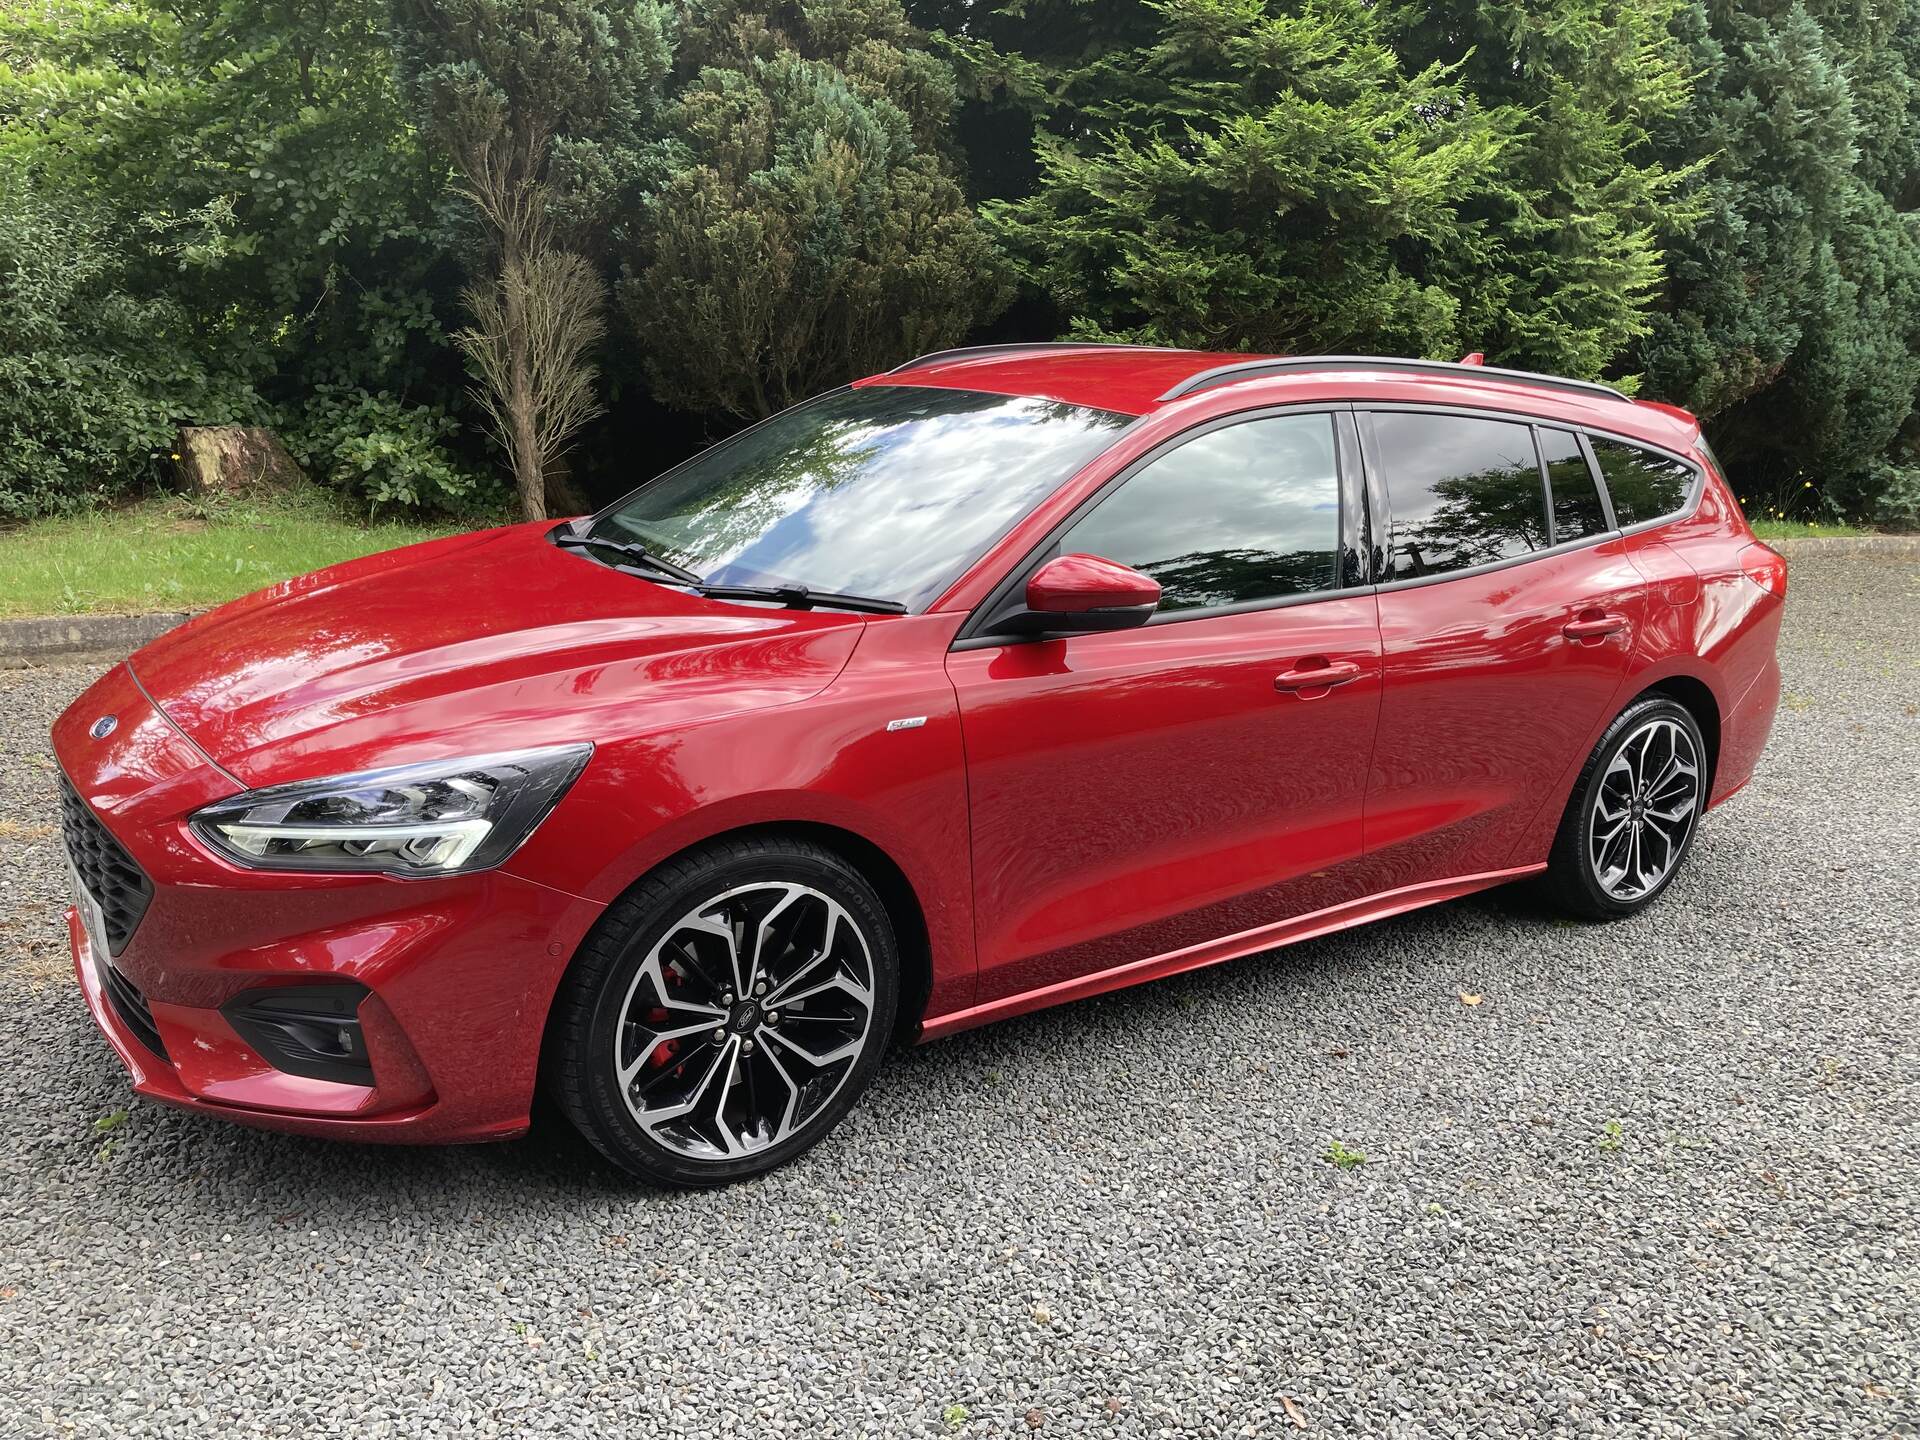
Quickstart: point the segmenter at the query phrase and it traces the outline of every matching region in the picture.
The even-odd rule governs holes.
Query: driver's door
[[[1339,410],[1271,412],[1203,427],[1153,453],[1088,505],[1042,553],[1098,553],[1151,575],[1164,588],[1160,611],[1142,629],[1037,640],[982,637],[962,641],[947,662],[959,699],[967,757],[981,1005],[1262,927],[1356,897],[1366,779],[1380,703],[1380,641],[1375,598],[1359,584],[1347,538],[1359,534],[1350,416]]]

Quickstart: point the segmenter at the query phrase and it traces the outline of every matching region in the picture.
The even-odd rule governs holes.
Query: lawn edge
[[[19,668],[47,661],[93,656],[121,658],[191,618],[193,610],[125,614],[73,615],[0,619],[0,669]]]

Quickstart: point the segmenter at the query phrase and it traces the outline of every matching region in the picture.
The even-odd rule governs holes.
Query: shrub
[[[464,466],[451,448],[462,427],[458,419],[440,407],[349,387],[327,386],[315,390],[285,435],[289,449],[314,478],[364,503],[370,511],[393,507],[460,512],[496,508],[504,498],[499,478]]]
[[[188,415],[213,421],[240,418],[259,403],[245,384],[207,370],[181,341],[189,327],[179,307],[166,298],[143,296],[127,287],[124,256],[110,238],[116,231],[81,200],[48,194],[17,169],[0,171],[0,520],[70,511],[159,478],[178,417]]]

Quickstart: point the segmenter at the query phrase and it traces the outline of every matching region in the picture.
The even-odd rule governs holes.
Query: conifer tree
[[[925,50],[896,0],[791,0],[787,3],[717,0],[682,4],[665,146],[621,241],[624,274],[618,288],[619,311],[657,395],[674,405],[756,419],[828,386],[957,341],[1005,304],[1002,272],[966,201],[948,136],[955,96],[951,70]]]
[[[1911,422],[1920,374],[1920,240],[1910,208],[1920,201],[1920,92],[1912,66],[1920,18],[1910,6],[1811,5],[1790,1],[1733,8],[1692,6],[1677,25],[1698,76],[1689,104],[1661,132],[1672,163],[1701,165],[1696,200],[1703,219],[1671,243],[1669,289],[1642,352],[1649,388],[1700,413],[1752,508],[1785,508],[1810,488],[1834,510],[1874,518],[1920,522],[1920,471],[1899,436]]]
[[[1467,252],[1475,243],[1460,208],[1488,182],[1509,142],[1447,64],[1402,67],[1382,11],[1350,0],[1298,7],[1227,0],[1160,0],[1099,9],[1101,25],[1077,48],[1020,50],[1028,26],[1052,46],[1077,33],[1059,8],[971,30],[952,41],[977,89],[994,86],[1035,115],[1038,174],[1031,194],[984,207],[990,223],[1028,280],[1052,298],[1082,335],[1253,351],[1393,350],[1451,356],[1461,345],[1461,298],[1429,277],[1436,255]]]

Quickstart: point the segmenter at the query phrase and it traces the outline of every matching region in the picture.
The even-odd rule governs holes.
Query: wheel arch
[[[1696,675],[1676,669],[1623,683],[1621,697],[1606,712],[1554,788],[1544,797],[1525,831],[1513,847],[1508,864],[1542,860],[1546,856],[1567,808],[1573,802],[1574,790],[1583,765],[1611,725],[1632,706],[1650,697],[1665,697],[1684,707],[1693,717],[1707,747],[1706,793],[1711,796],[1716,779],[1722,731],[1720,698],[1710,683]]]
[[[1713,795],[1721,746],[1721,712],[1718,699],[1710,686],[1697,677],[1683,673],[1668,676],[1649,685],[1634,696],[1629,705],[1651,696],[1662,695],[1675,701],[1691,714],[1707,747],[1707,773],[1702,794]]]
[[[653,859],[622,888],[614,903],[663,867],[710,846],[746,839],[790,838],[807,841],[842,858],[875,888],[893,928],[901,962],[901,989],[895,1024],[896,1038],[911,1038],[923,1017],[933,990],[933,946],[921,897],[899,862],[874,840],[842,826],[817,820],[771,820],[745,823],[707,833]],[[571,957],[555,978],[556,990],[573,964]],[[542,1050],[546,1050],[547,1038],[543,1033]]]

